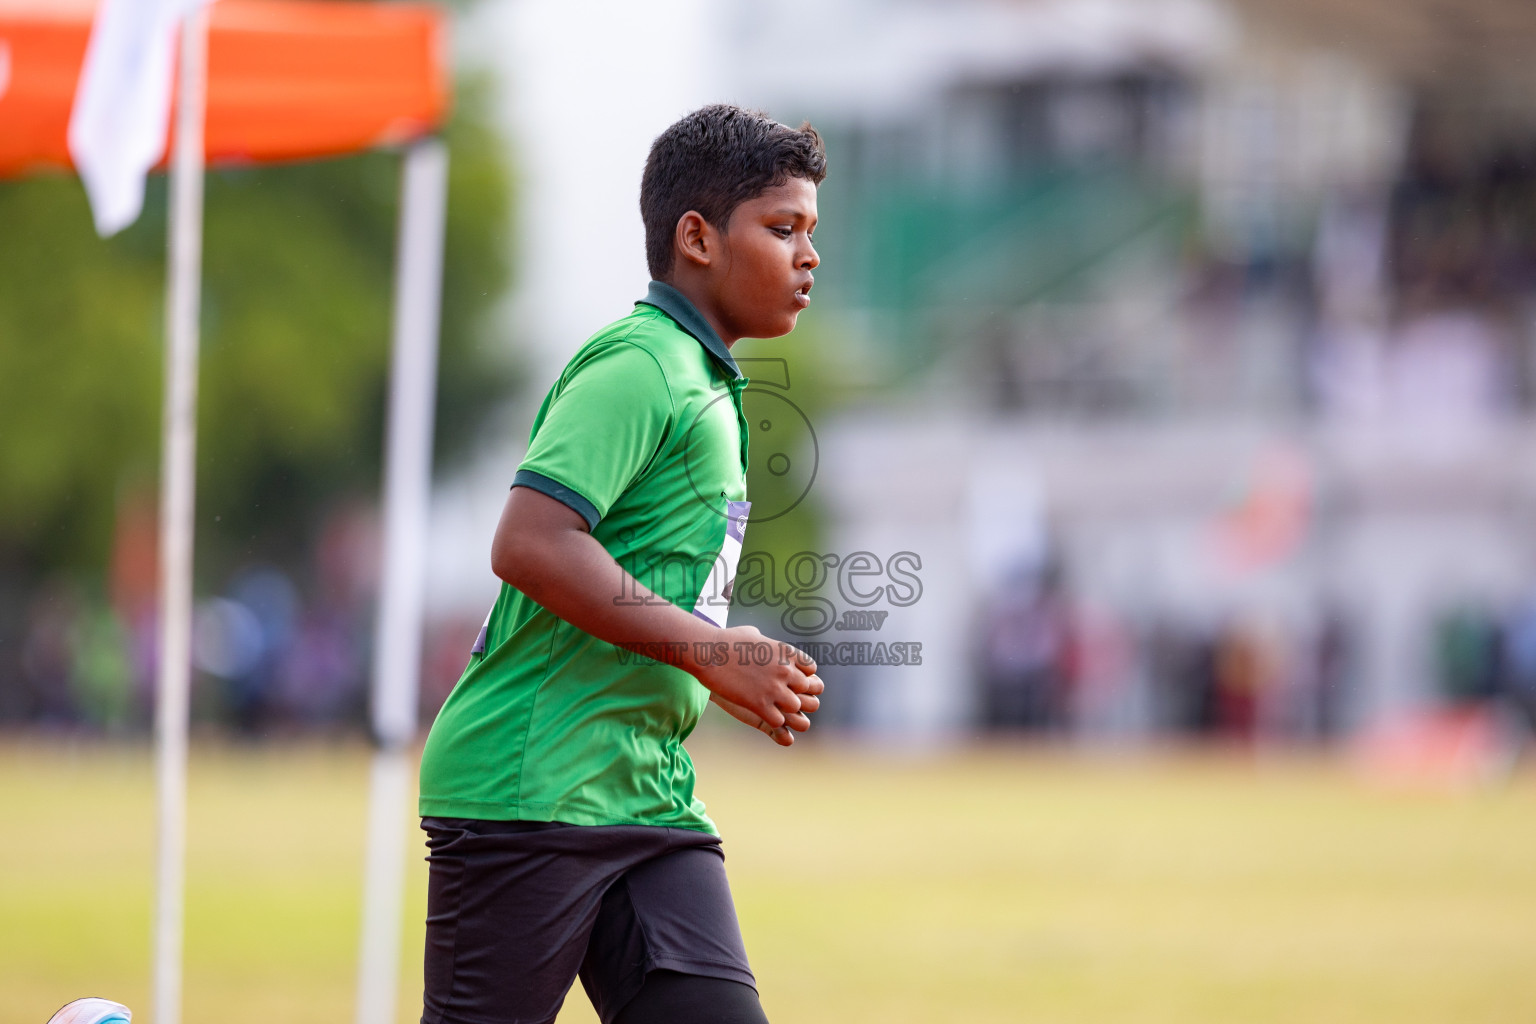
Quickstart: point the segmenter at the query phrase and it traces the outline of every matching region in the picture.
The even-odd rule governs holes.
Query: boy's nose
[[[819,256],[814,247],[808,245],[806,252],[802,254],[801,258],[796,265],[803,269],[814,269],[819,266]]]

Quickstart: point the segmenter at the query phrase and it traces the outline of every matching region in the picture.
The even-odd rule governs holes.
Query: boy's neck
[[[717,305],[714,301],[708,282],[704,275],[679,268],[661,280],[683,295],[698,311],[715,331],[728,350],[742,335],[730,332],[725,327]]]

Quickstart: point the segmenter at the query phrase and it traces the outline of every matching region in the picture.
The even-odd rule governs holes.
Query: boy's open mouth
[[[810,301],[809,294],[813,285],[813,281],[808,280],[798,288],[794,294],[795,299],[798,305],[802,308],[808,307]]]

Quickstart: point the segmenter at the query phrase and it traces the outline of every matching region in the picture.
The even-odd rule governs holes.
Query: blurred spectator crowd
[[[1125,732],[1172,737],[1324,743],[1345,737],[1358,726],[1358,630],[1341,609],[1328,609],[1305,631],[1254,615],[1201,624],[1167,618],[1133,622],[1072,599],[1054,568],[1041,574],[1019,573],[1011,578],[993,603],[976,645],[981,724],[992,729],[1050,734]],[[1493,709],[1526,735],[1536,735],[1536,590],[1503,608],[1474,602],[1445,604],[1424,636],[1422,655],[1431,663],[1437,706],[1454,710]]]
[[[252,738],[315,730],[359,731],[366,728],[376,574],[377,531],[373,512],[354,506],[329,515],[302,573],[273,564],[253,563],[235,572],[220,590],[199,600],[194,619],[194,720]],[[14,624],[20,627],[0,688],[0,723],[113,733],[145,733],[152,721],[157,660],[155,524],[151,505],[129,507],[120,518],[108,586],[104,589],[61,574],[32,592]],[[469,623],[429,627],[423,700],[432,714],[456,679],[475,627]]]

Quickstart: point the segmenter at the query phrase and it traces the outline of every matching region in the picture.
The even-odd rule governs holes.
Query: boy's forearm
[[[721,629],[673,604],[636,581],[586,529],[587,521],[565,504],[527,487],[513,487],[492,544],[492,567],[495,574],[549,611],[594,637],[684,669],[700,681],[734,717],[765,731],[785,746],[792,741],[788,730],[804,731],[810,726],[805,714],[816,709],[822,689],[813,662],[790,644],[770,640],[750,626]],[[768,658],[739,656],[742,644],[768,644]],[[739,655],[720,659],[720,648],[731,650],[733,641]]]
[[[740,631],[727,631],[697,618],[650,591],[624,571],[597,540],[583,530],[571,529],[526,546],[502,578],[551,612],[597,638],[687,671],[711,692],[711,698],[737,720],[761,730],[781,746],[793,744],[792,732],[810,728],[806,714],[817,710],[822,685],[811,666],[786,667],[792,646],[780,644],[779,680],[772,679],[775,668],[757,666],[754,658],[739,659],[734,673],[713,658],[725,637],[735,635],[741,641]],[[751,630],[756,643],[766,642],[759,632]]]
[[[601,640],[663,660],[698,676],[700,665],[695,646],[717,641],[722,630],[692,615],[641,585],[587,532],[571,528],[520,546],[502,578],[559,617]]]

